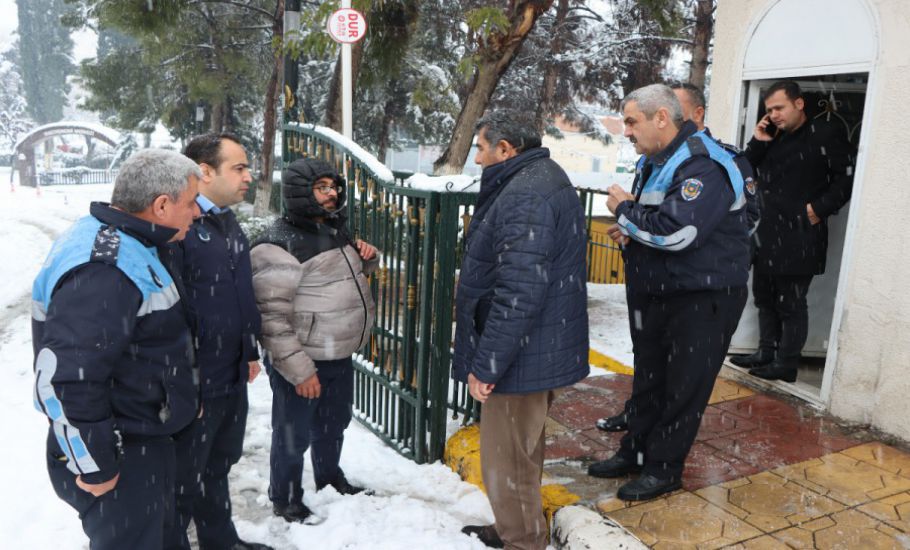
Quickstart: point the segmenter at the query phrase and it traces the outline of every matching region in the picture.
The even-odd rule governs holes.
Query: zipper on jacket
[[[361,289],[360,289],[356,274],[354,272],[353,268],[344,251],[346,245],[342,245],[339,249],[346,262],[350,272],[351,272],[353,281],[360,297],[364,311],[363,329],[362,330],[361,342],[365,341],[366,329],[367,331],[368,310],[364,295]]]

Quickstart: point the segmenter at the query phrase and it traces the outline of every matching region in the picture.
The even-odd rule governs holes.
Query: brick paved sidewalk
[[[554,403],[549,420],[546,474],[551,482],[560,483],[655,548],[843,548],[847,549],[910,548],[910,452],[875,441],[870,432],[840,425],[829,417],[796,400],[762,393],[721,377],[717,383],[683,477],[683,489],[650,502],[627,504],[613,497],[617,488],[629,478],[610,480],[586,476],[587,464],[613,455],[621,434],[608,434],[593,428],[596,419],[618,413],[631,389],[631,375],[612,374],[587,379],[561,393]]]

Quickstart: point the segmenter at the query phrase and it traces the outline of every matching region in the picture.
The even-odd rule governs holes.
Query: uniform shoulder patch
[[[681,187],[681,192],[682,198],[686,201],[691,201],[696,199],[700,194],[704,186],[700,180],[695,178],[689,178],[684,181]]]
[[[746,177],[744,181],[746,191],[751,195],[755,195],[756,191],[756,184],[754,178],[750,177]]]

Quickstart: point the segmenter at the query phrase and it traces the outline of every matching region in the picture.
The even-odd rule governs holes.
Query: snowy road
[[[341,464],[351,481],[375,489],[377,496],[340,497],[332,488],[315,494],[311,472],[306,476],[307,504],[328,520],[317,526],[290,525],[272,516],[266,493],[268,481],[269,415],[271,394],[266,377],[260,377],[250,388],[251,405],[244,456],[232,472],[233,503],[239,534],[246,539],[268,543],[278,548],[369,549],[481,549],[484,545],[459,533],[463,524],[492,522],[492,514],[484,494],[439,463],[419,466],[401,457],[354,422],[347,433]],[[0,169],[0,214],[4,221],[0,237],[0,351],[6,366],[0,385],[0,439],[3,443],[0,458],[0,547],[33,549],[54,548],[63,550],[88,548],[75,512],[55,497],[47,478],[44,463],[45,418],[32,408],[32,354],[30,338],[30,286],[53,240],[74,220],[87,212],[89,201],[109,199],[110,186],[44,187],[40,197],[29,187],[8,191],[8,169]]]

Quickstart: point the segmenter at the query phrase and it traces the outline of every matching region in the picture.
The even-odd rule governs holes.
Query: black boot
[[[750,369],[749,373],[754,376],[767,380],[780,380],[791,383],[796,381],[798,369],[795,361],[776,360],[770,364],[762,367]]]
[[[488,547],[493,548],[504,548],[504,543],[496,531],[494,525],[470,525],[465,527],[460,531],[469,536],[476,535],[479,540]]]
[[[731,356],[730,360],[734,365],[746,368],[751,368],[758,367],[772,363],[775,358],[775,350],[768,348],[759,348],[756,352],[748,355],[743,355]]]
[[[617,432],[626,431],[628,428],[628,416],[626,412],[621,413],[621,414],[610,417],[598,419],[596,422],[596,427],[600,430],[608,432]]]
[[[304,523],[312,515],[312,511],[305,505],[301,503],[294,503],[286,505],[275,503],[273,503],[273,514],[284,519],[288,522]]]
[[[661,479],[649,474],[645,474],[638,478],[628,482],[619,488],[617,492],[617,497],[622,500],[629,501],[636,501],[649,500],[661,495],[681,488],[681,481],[678,479]]]
[[[633,460],[627,459],[617,454],[607,460],[593,463],[588,467],[588,475],[596,477],[609,478],[621,477],[633,473],[641,471],[642,466]]]
[[[335,480],[327,485],[317,486],[317,492],[327,486],[331,486],[336,489],[337,492],[342,495],[353,495],[361,493],[365,491],[365,488],[350,484],[346,478],[343,472],[339,469],[338,475],[336,476]],[[366,495],[372,495],[373,491],[366,491]]]

